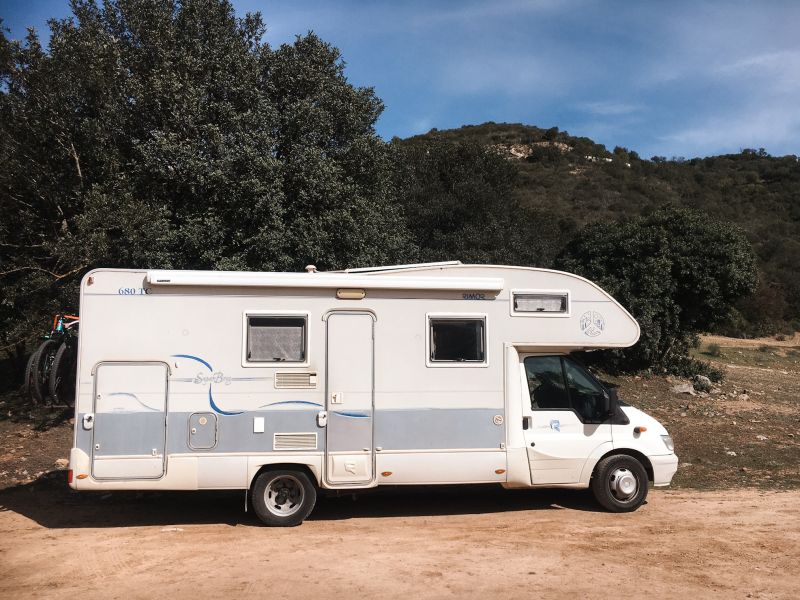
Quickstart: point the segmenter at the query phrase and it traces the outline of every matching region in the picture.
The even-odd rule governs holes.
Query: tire
[[[34,382],[34,366],[38,360],[38,346],[31,354],[26,364],[22,392],[23,396],[32,402],[36,402],[33,394]]]
[[[53,404],[62,404],[70,407],[74,406],[75,390],[75,353],[73,348],[65,342],[61,344],[55,355],[49,375],[48,384],[49,396]]]
[[[614,455],[605,458],[599,462],[595,469],[590,486],[593,494],[598,503],[608,511],[618,513],[634,511],[645,502],[648,491],[648,477],[644,466],[634,457],[627,455]]]
[[[32,379],[33,383],[32,388],[34,402],[40,404],[44,403],[49,400],[49,391],[48,387],[49,375],[55,354],[58,348],[58,343],[54,340],[48,339],[41,344],[37,352],[38,356],[34,362]]]
[[[252,502],[254,510],[261,521],[268,526],[287,527],[299,525],[313,510],[317,497],[316,489],[305,472],[297,470],[277,470],[262,472],[257,478],[253,487]]]

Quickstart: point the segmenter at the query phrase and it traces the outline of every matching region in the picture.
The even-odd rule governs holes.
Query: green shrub
[[[724,371],[713,366],[707,362],[694,359],[687,356],[679,355],[674,355],[665,366],[666,371],[680,377],[691,378],[697,375],[703,375],[709,378],[713,382],[719,382],[723,380],[724,376]]]

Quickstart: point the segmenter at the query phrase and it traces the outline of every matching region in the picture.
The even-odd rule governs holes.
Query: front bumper
[[[678,466],[678,457],[673,453],[668,455],[650,456],[648,457],[653,468],[654,482],[654,487],[659,487],[668,486],[677,470]]]

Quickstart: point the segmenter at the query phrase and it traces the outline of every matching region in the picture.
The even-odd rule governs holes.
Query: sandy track
[[[289,597],[294,598],[475,598],[479,597],[594,598],[797,598],[800,582],[797,568],[800,544],[800,492],[718,491],[654,491],[644,508],[628,516],[599,512],[585,494],[580,492],[476,490],[394,491],[364,496],[354,503],[349,497],[322,499],[311,520],[295,529],[266,529],[241,511],[241,494],[69,494],[51,484],[0,491],[0,598],[64,597],[121,598]]]

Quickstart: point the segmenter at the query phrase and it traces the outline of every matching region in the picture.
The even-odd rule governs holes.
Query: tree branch
[[[0,277],[23,271],[33,271],[42,272],[51,275],[56,280],[60,280],[75,274],[85,268],[86,264],[62,274],[58,274],[40,267],[30,266],[19,267],[5,272],[0,272]]]
[[[74,159],[78,177],[82,188],[83,185],[83,179],[80,164],[79,158],[73,143],[70,141],[70,146],[73,159]]]
[[[0,247],[15,248],[19,249],[26,248],[41,248],[45,246],[45,244],[21,245],[16,244],[0,243]]]

